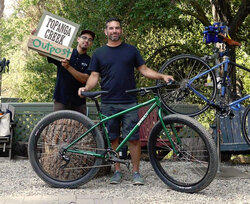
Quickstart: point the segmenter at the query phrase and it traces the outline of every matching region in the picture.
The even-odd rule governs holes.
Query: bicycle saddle
[[[226,37],[226,36],[220,33],[219,32],[219,36],[223,39],[222,40],[228,44],[228,45],[235,46],[241,46],[241,43],[238,42]]]
[[[85,97],[94,98],[99,96],[103,94],[107,94],[109,92],[107,91],[99,91],[89,92],[83,91],[82,90],[81,95]]]

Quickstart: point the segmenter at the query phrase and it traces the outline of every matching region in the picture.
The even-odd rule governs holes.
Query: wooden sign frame
[[[30,36],[28,43],[28,47],[41,53],[44,55],[51,57],[57,60],[61,60],[61,59],[65,58],[69,59],[71,55],[69,56],[65,57],[65,52],[69,53],[70,48],[72,53],[72,49],[71,47],[78,31],[80,25],[70,21],[64,18],[51,13],[47,11],[44,11],[42,16],[40,20],[36,31],[33,36]],[[45,46],[52,46],[48,49],[49,48]],[[41,46],[37,45],[41,44]]]

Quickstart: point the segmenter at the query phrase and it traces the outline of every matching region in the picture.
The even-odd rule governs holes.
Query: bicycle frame
[[[169,114],[166,110],[162,108],[161,103],[157,95],[154,98],[123,111],[120,112],[116,114],[109,116],[107,116],[103,115],[100,111],[98,114],[100,119],[100,121],[93,126],[87,131],[82,135],[67,146],[64,149],[65,152],[71,152],[81,154],[89,155],[97,157],[103,158],[106,156],[102,153],[97,153],[89,151],[77,150],[70,149],[71,145],[72,146],[83,138],[89,133],[99,126],[101,125],[103,127],[105,138],[107,142],[108,148],[111,148],[111,144],[105,124],[105,122],[111,119],[115,118],[132,111],[148,105],[152,104],[150,107],[139,121],[129,133],[122,141],[119,145],[114,151],[118,153],[120,150],[130,138],[134,132],[138,129],[143,122],[153,110],[157,107],[158,107],[158,114],[160,121],[164,128],[163,128],[172,146],[175,153],[177,153],[174,143],[167,129],[164,124],[162,113],[164,112],[168,115]],[[179,138],[177,134],[177,129],[176,131],[175,127],[171,126],[177,139],[177,143],[180,143],[181,140]]]
[[[234,65],[241,69],[243,69],[249,72],[250,72],[250,70],[242,66],[230,61],[228,57],[226,57],[226,58],[223,62],[218,64],[214,66],[210,69],[200,74],[199,74],[188,81],[190,82],[187,83],[187,87],[193,91],[193,92],[204,100],[210,105],[212,106],[216,104],[215,103],[206,98],[206,97],[192,87],[191,84],[197,79],[214,70],[218,68],[222,65],[224,65],[223,69],[223,73],[224,75],[222,76],[221,97],[225,97],[226,91],[226,85],[225,87],[226,82],[226,78],[228,70],[228,65],[229,63]],[[249,95],[244,96],[244,97],[234,101],[227,105],[231,108],[241,103],[241,102],[250,98],[250,95]]]

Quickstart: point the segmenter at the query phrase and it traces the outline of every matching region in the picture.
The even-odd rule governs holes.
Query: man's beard
[[[88,49],[85,47],[81,47],[81,48],[82,51],[86,51]]]
[[[121,37],[122,36],[112,37],[114,36],[109,36],[109,39],[113,41],[119,41]]]

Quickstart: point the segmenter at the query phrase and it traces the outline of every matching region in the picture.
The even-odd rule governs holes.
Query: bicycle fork
[[[159,108],[158,113],[160,121],[163,127],[165,133],[171,145],[172,149],[170,152],[172,151],[178,156],[180,156],[180,152],[177,150],[175,146],[176,146],[171,136],[170,135],[170,134],[165,125],[162,115],[162,110],[163,109]],[[177,141],[177,144],[180,145],[181,145],[181,140],[179,136],[178,135],[176,128],[175,129],[174,124],[170,124],[170,126],[173,131],[173,133]],[[165,112],[168,114],[170,113]]]

